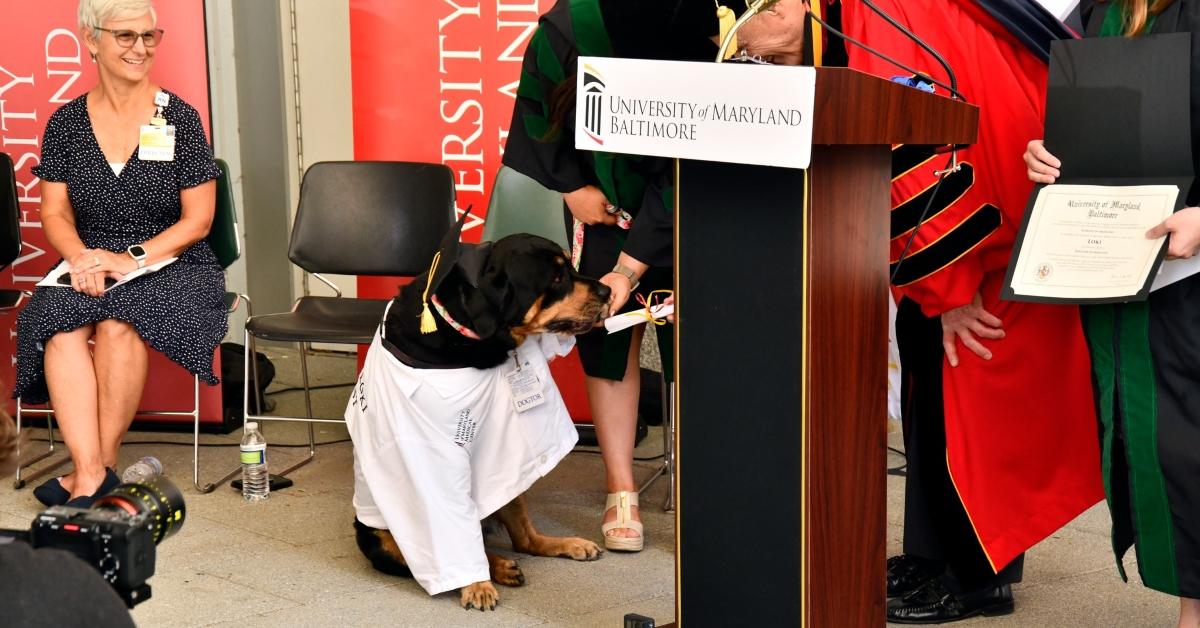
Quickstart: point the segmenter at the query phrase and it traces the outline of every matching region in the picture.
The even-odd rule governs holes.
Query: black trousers
[[[1023,571],[1023,554],[998,572],[994,573],[982,549],[951,480],[947,466],[942,370],[944,355],[941,343],[942,333],[940,317],[926,318],[916,303],[904,298],[897,306],[896,333],[902,369],[902,417],[904,421],[907,465],[903,547],[906,554],[945,564],[949,575],[965,591],[1019,582]]]

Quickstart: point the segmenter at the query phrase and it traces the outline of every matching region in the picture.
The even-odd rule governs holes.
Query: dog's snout
[[[599,298],[603,301],[607,301],[609,298],[611,293],[611,289],[606,285],[602,283],[597,282],[596,287],[596,291]]]

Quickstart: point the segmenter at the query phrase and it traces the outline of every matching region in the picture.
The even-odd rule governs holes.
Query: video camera
[[[151,597],[151,590],[146,581],[155,573],[156,545],[179,530],[185,519],[186,509],[182,494],[176,486],[164,477],[158,476],[146,482],[122,484],[95,501],[91,508],[86,509],[57,506],[45,510],[36,517],[29,530],[0,530],[0,536],[27,542],[35,548],[52,548],[68,551],[94,567],[112,586],[130,609]]]

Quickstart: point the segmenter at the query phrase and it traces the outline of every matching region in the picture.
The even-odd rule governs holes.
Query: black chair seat
[[[17,289],[0,289],[0,310],[12,309],[18,306],[22,301],[25,295],[24,291]]]
[[[322,342],[348,344],[370,344],[389,300],[380,300],[309,296],[300,299],[291,312],[251,317],[245,326],[250,335],[264,340],[290,342]]]

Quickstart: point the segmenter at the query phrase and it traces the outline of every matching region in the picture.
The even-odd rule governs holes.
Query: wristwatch
[[[146,263],[147,253],[143,246],[139,244],[128,246],[127,252],[137,263],[139,269],[144,268]]]
[[[611,272],[623,275],[630,281],[630,290],[631,292],[636,290],[640,283],[638,276],[633,270],[619,263],[617,263],[613,268]]]

